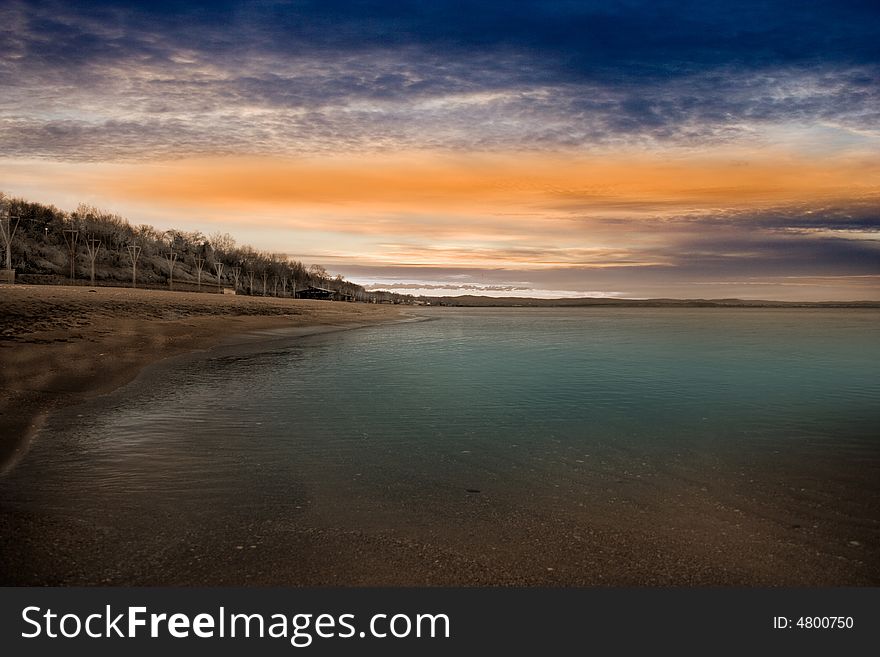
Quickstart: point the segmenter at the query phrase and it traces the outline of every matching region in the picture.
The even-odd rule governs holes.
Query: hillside
[[[334,291],[337,298],[361,301],[405,303],[411,299],[404,295],[368,292],[361,286],[330,274],[320,265],[307,266],[283,254],[262,252],[246,245],[238,245],[231,235],[217,232],[210,235],[179,230],[160,231],[149,225],[134,226],[121,216],[82,204],[73,212],[0,194],[0,216],[10,216],[15,230],[12,246],[12,268],[16,270],[16,280],[23,283],[91,284],[94,263],[94,284],[98,286],[132,286],[132,247],[137,248],[136,283],[138,287],[217,292],[222,288],[234,289],[239,294],[282,297],[294,295],[294,291],[312,286]],[[5,266],[5,245],[0,240],[0,268]]]

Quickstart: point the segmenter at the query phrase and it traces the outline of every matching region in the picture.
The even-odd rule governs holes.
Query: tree
[[[309,265],[308,272],[309,276],[315,279],[326,279],[329,275],[326,269],[321,265],[315,264]]]
[[[221,254],[229,254],[236,248],[236,240],[228,233],[221,233],[220,231],[216,231],[211,233],[208,239],[211,245],[215,251]]]

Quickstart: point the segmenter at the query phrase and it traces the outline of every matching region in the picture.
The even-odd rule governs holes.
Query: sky
[[[239,242],[326,268],[372,288],[431,295],[671,297],[803,300],[880,300],[880,4],[873,0],[722,2],[703,1],[401,1],[27,2],[0,0],[0,192],[72,210],[82,201],[156,227],[231,233]]]

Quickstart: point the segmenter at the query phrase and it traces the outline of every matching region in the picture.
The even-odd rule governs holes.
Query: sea
[[[880,585],[880,312],[874,309],[585,307],[581,308],[415,308],[410,321],[294,338],[279,332],[153,365],[133,382],[111,394],[52,415],[15,468],[0,479],[0,522],[7,583],[90,584],[469,585]]]

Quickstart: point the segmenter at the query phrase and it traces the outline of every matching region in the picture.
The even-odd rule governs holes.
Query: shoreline
[[[0,474],[9,471],[27,451],[28,446],[51,412],[109,393],[131,382],[147,367],[171,358],[227,344],[264,341],[268,338],[288,339],[337,330],[343,330],[408,319],[397,306],[321,301],[218,295],[123,288],[97,288],[19,285],[0,289],[0,435]]]

